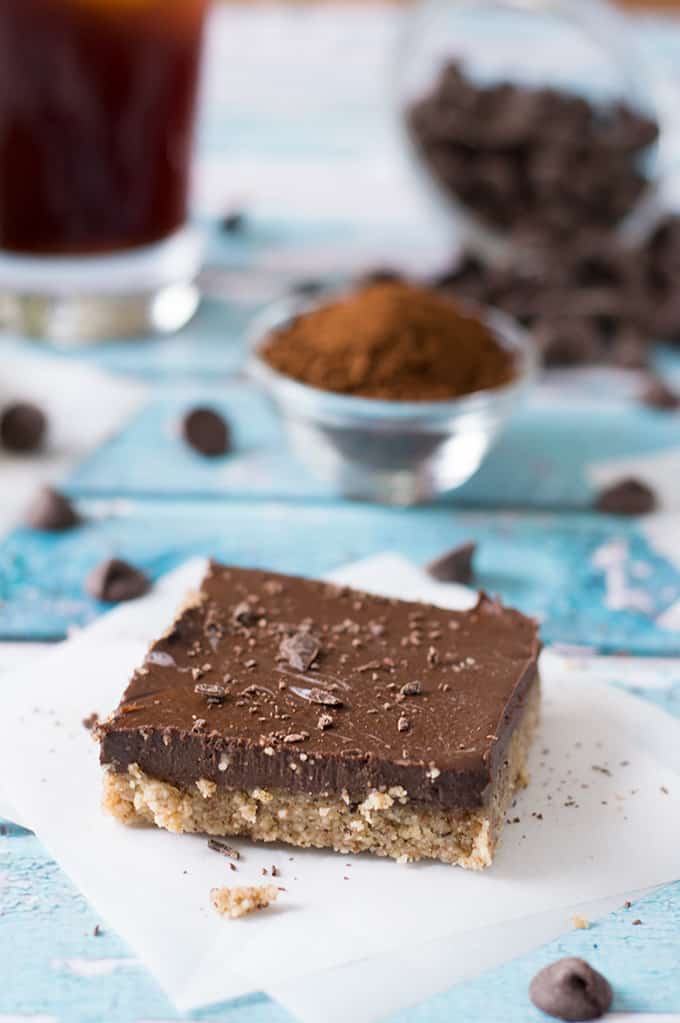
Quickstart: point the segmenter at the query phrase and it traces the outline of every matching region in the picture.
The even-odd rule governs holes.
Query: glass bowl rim
[[[268,390],[281,396],[287,404],[292,403],[314,414],[320,419],[337,417],[347,421],[417,422],[445,419],[477,412],[519,397],[533,384],[538,372],[539,360],[536,348],[527,331],[506,314],[493,307],[484,307],[478,317],[494,334],[501,344],[515,355],[516,375],[507,383],[494,388],[484,388],[455,398],[426,401],[406,401],[355,396],[316,388],[286,375],[271,367],[260,355],[260,350],[271,333],[293,316],[306,313],[350,291],[348,287],[330,289],[310,299],[294,296],[288,296],[271,303],[254,318],[246,335],[247,349],[246,372],[249,377]],[[478,312],[470,303],[468,307],[474,313]]]

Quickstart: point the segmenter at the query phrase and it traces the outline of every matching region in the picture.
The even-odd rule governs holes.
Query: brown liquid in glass
[[[64,254],[102,253],[148,244],[168,236],[186,221],[193,120],[204,14],[209,0],[0,0],[0,248],[23,253]]]

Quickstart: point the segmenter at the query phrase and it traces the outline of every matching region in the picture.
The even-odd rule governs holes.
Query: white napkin
[[[121,428],[139,407],[147,392],[146,386],[134,380],[112,376],[94,367],[46,354],[38,355],[10,348],[3,356],[0,384],[0,408],[13,402],[26,400],[41,406],[48,418],[48,434],[44,450],[30,455],[16,455],[0,450],[0,479],[2,483],[2,500],[0,504],[0,530],[12,526],[40,483],[59,481],[90,452],[100,446],[112,433]]]
[[[80,720],[93,710],[105,713],[118,701],[130,670],[142,659],[147,643],[165,627],[186,590],[196,584],[204,566],[194,561],[164,579],[142,600],[116,609],[34,666],[4,677],[4,706],[0,726],[0,771],[13,780],[9,799],[106,920],[127,940],[182,1011],[257,989],[276,991],[295,980],[390,952],[395,963],[410,949],[457,935],[484,942],[479,930],[554,911],[563,912],[568,927],[568,907],[676,879],[680,820],[680,725],[658,709],[604,686],[565,681],[547,659],[544,664],[545,713],[531,764],[532,783],[513,811],[521,822],[507,826],[503,845],[491,870],[476,874],[437,864],[403,866],[365,856],[355,857],[238,842],[243,854],[236,873],[197,836],[175,836],[153,829],[127,829],[104,816],[99,807],[100,783],[97,752]],[[262,867],[281,869],[280,884],[286,888],[274,910],[235,923],[215,916],[209,905],[209,889],[217,884],[260,883]],[[358,579],[388,593],[412,592],[413,576],[401,559],[386,558],[359,566]],[[345,994],[355,1008],[368,985],[376,1014],[395,1007],[388,989],[382,1001],[369,969]],[[470,595],[429,582],[421,596],[458,605]],[[407,1004],[420,994],[417,981],[410,988],[405,970],[399,1004]],[[442,959],[439,983],[446,980]]]

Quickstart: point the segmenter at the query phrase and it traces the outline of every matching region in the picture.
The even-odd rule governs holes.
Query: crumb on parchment
[[[260,885],[258,886],[224,887],[211,889],[211,901],[214,908],[219,914],[235,919],[266,908],[278,898],[278,887],[271,885]]]
[[[576,929],[588,929],[590,926],[590,921],[586,917],[576,914],[571,917],[572,926]]]

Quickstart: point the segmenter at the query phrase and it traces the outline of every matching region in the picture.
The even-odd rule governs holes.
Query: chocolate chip
[[[24,517],[25,525],[32,529],[46,531],[65,531],[77,525],[80,520],[71,502],[63,495],[49,486],[44,486],[39,491],[27,508]]]
[[[299,671],[307,671],[320,652],[320,644],[312,635],[306,632],[298,632],[291,636],[284,637],[280,644],[279,651],[280,655],[287,660],[291,667]]]
[[[230,432],[226,420],[218,413],[211,409],[201,407],[189,411],[184,418],[181,425],[183,437],[187,444],[201,454],[211,457],[225,455],[230,449]]]
[[[32,403],[24,402],[18,402],[4,408],[0,414],[0,442],[9,451],[20,453],[34,452],[42,446],[45,438],[47,427],[47,418],[41,409]]]
[[[397,723],[397,730],[402,733],[410,731],[410,720],[404,716],[400,716]]]
[[[96,566],[87,577],[85,584],[88,594],[95,599],[105,602],[116,603],[134,599],[146,593],[150,587],[150,581],[146,574],[121,559],[109,559]]]
[[[400,690],[400,695],[405,697],[408,696],[419,695],[422,691],[422,687],[420,681],[412,681],[404,684]]]
[[[658,376],[650,375],[640,395],[640,402],[648,406],[659,410],[668,411],[673,411],[680,408],[680,395],[673,390]]]
[[[645,514],[654,511],[657,506],[656,496],[649,486],[633,478],[626,478],[600,491],[595,501],[595,508],[601,512],[616,515],[633,516]]]
[[[532,1003],[547,1014],[566,1021],[585,1021],[600,1018],[610,1007],[613,997],[611,986],[605,978],[582,959],[575,957],[566,957],[547,966],[538,972],[531,982],[529,992]]]
[[[222,231],[229,234],[237,234],[243,231],[247,222],[247,218],[245,212],[239,208],[234,208],[223,215],[219,222],[219,226]]]
[[[430,562],[426,567],[427,572],[434,578],[440,581],[468,584],[472,581],[474,573],[473,566],[473,559],[477,549],[477,544],[473,542],[467,542],[452,549]]]

